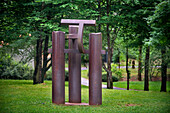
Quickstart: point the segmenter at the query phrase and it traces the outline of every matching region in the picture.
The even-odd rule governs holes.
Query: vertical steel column
[[[65,33],[60,31],[53,31],[52,34],[52,103],[59,104],[65,104],[65,60],[64,62],[65,57],[64,53],[65,43]]]
[[[92,33],[88,36],[90,37],[89,41],[90,39],[89,50],[90,48],[89,53],[89,105],[101,105],[102,103],[102,60],[101,56],[102,44],[102,38],[101,33]]]
[[[81,103],[81,53],[69,53],[69,102],[72,103]],[[78,51],[78,44],[77,39],[69,39],[69,49],[77,49]],[[78,32],[78,26],[74,26],[70,25],[69,28],[69,34],[77,34]]]

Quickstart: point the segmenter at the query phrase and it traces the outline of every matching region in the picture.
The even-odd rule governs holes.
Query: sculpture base
[[[71,106],[75,106],[75,105],[79,106],[83,105],[84,106],[88,106],[90,104],[88,103],[72,103],[66,102],[65,105]]]

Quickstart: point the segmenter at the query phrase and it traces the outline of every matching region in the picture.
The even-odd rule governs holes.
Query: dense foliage
[[[112,73],[114,69],[111,65],[112,61],[120,65],[120,61],[122,60],[126,61],[126,65],[127,77],[130,78],[130,73],[128,67],[129,58],[138,60],[138,80],[141,81],[142,80],[141,71],[144,70],[145,74],[145,90],[149,90],[149,83],[148,81],[152,79],[153,69],[152,67],[155,66],[155,62],[160,61],[159,66],[162,66],[161,70],[163,83],[166,83],[167,71],[168,64],[169,60],[169,46],[170,44],[168,39],[169,35],[169,22],[170,4],[168,0],[96,0],[33,0],[5,0],[0,2],[0,23],[1,21],[0,30],[0,38],[1,44],[5,47],[11,48],[11,54],[22,54],[24,63],[32,59],[36,60],[35,61],[35,67],[33,75],[34,84],[41,83],[43,82],[47,71],[52,65],[47,63],[52,59],[47,58],[48,54],[48,48],[51,48],[51,32],[60,30],[65,32],[67,35],[68,31],[68,26],[62,26],[60,23],[61,19],[91,19],[96,20],[97,24],[96,27],[85,27],[84,38],[84,45],[87,50],[88,48],[88,34],[92,32],[102,32],[103,47],[107,52],[107,63],[103,63],[103,67],[107,73],[107,88],[112,89],[113,85],[112,80]],[[87,55],[82,55],[82,62],[87,63],[88,59]],[[66,40],[66,48],[68,48],[68,40]],[[22,53],[19,51],[21,48],[24,52]],[[165,89],[166,85],[162,85]],[[156,51],[159,54],[155,55]],[[121,72],[116,73],[121,75]]]
[[[0,79],[19,79],[30,80],[32,79],[33,69],[26,64],[20,63],[16,61],[13,60],[9,54],[4,54],[6,55],[0,55]]]
[[[107,75],[108,74],[104,73],[102,75],[102,82],[107,82]],[[116,76],[112,75],[112,78],[113,82],[117,82],[119,80]]]

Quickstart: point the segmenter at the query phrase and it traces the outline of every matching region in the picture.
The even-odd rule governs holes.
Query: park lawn
[[[131,88],[129,89],[143,90],[144,90],[144,81],[130,81],[129,87]],[[161,87],[161,81],[149,81],[149,91],[160,91]],[[123,88],[127,88],[127,82],[125,81],[121,81],[117,82],[113,82],[113,85],[116,87]],[[170,81],[167,81],[167,92],[170,92]],[[102,83],[106,85],[107,83],[108,82],[104,82]]]
[[[116,90],[102,89],[102,93],[103,93],[102,97],[103,101],[102,105],[98,106],[74,106],[56,105],[51,103],[52,97],[52,82],[50,81],[45,81],[45,84],[33,85],[31,80],[0,80],[0,113],[27,113],[31,112],[38,113],[49,113],[53,112],[70,113],[89,113],[93,112],[100,113],[111,113],[115,112],[128,113],[134,113],[138,112],[147,113],[168,113],[170,110],[170,93],[160,92],[152,92],[138,91]],[[88,103],[88,87],[84,86],[82,86],[82,102]],[[66,91],[66,102],[68,102],[68,82],[66,82],[65,93]]]
[[[130,77],[136,77],[137,80],[138,72],[138,68],[132,69],[133,68],[129,68],[130,73]],[[127,78],[127,75],[126,68],[122,68],[121,71],[122,69],[122,77]],[[161,72],[158,72],[157,68],[154,72],[153,76],[156,77],[154,76],[161,77]],[[167,76],[170,75],[170,68],[168,68],[167,71]],[[144,69],[141,74],[143,81],[144,79]],[[114,72],[113,75],[115,75]]]

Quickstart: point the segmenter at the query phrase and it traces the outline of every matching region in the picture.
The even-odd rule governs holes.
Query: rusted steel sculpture
[[[52,63],[52,102],[58,104],[64,104],[65,102],[65,64],[64,57],[65,59],[64,55],[65,41],[65,34],[63,32],[59,31],[55,32],[55,30],[52,34],[52,60],[53,58]]]
[[[81,103],[81,53],[69,53],[69,102],[72,103]],[[78,44],[77,40],[69,38],[69,49],[72,50],[78,50]],[[78,32],[78,26],[71,26],[70,24],[69,29],[69,34],[77,34]]]
[[[98,105],[102,104],[102,61],[101,54],[102,44],[102,40],[101,33],[91,33],[89,37],[90,37],[90,42],[89,47],[90,51],[89,56],[89,104],[92,105]]]
[[[83,44],[83,29],[84,25],[96,26],[96,21],[94,20],[78,20],[66,19],[62,19],[60,24],[64,24],[69,25],[69,35],[68,33],[67,37],[69,40],[69,49],[64,49],[65,45],[65,36],[64,32],[59,31],[55,32],[55,30],[52,34],[52,50],[49,50],[49,52],[52,52],[52,102],[56,104],[65,104],[65,83],[64,79],[65,69],[64,52],[69,54],[69,102],[72,103],[81,103],[81,55],[82,53],[87,54],[89,54],[89,105],[101,105],[102,103],[102,61],[101,54],[105,54],[105,52],[102,48],[102,38],[101,33],[91,33],[89,36],[90,40],[89,45],[89,50],[84,49]]]

